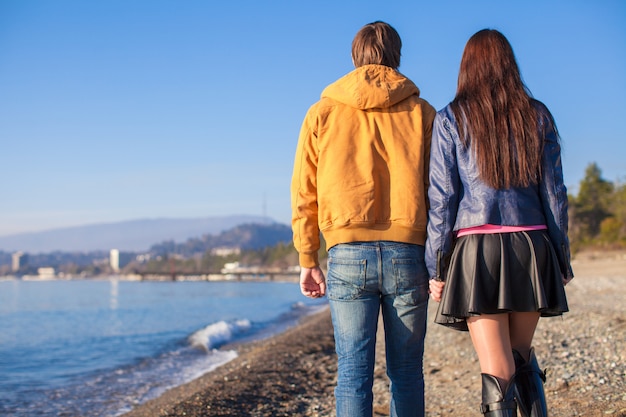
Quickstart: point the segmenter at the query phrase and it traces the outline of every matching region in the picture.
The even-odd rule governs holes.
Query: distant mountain
[[[169,241],[181,242],[208,234],[215,235],[239,225],[253,223],[268,224],[275,223],[272,219],[260,216],[235,215],[231,216],[184,219],[165,218],[133,220],[114,223],[96,224],[5,236],[0,236],[0,249],[8,252],[19,251],[34,253],[39,253],[57,251],[74,251],[83,252],[103,250],[107,251],[114,248],[124,251],[147,251],[151,246],[160,242]]]
[[[290,226],[284,224],[274,223],[259,224],[259,222],[239,225],[215,235],[206,234],[200,237],[189,238],[185,243],[175,243],[171,241],[162,242],[151,247],[149,252],[157,254],[178,254],[187,257],[204,253],[209,250],[222,247],[231,248],[237,248],[245,250],[255,250],[273,246],[279,243],[287,243],[292,241],[292,230]]]

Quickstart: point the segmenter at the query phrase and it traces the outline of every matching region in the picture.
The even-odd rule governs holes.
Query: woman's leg
[[[469,317],[467,322],[472,342],[480,363],[481,372],[495,376],[504,383],[507,383],[513,375],[515,370],[510,337],[509,314],[484,314],[479,316]]]
[[[515,350],[525,359],[523,360],[528,361],[534,335],[540,316],[540,312],[520,312],[518,313],[511,313],[509,319],[509,323],[511,346]]]
[[[540,313],[512,313],[510,322],[512,346],[516,368],[515,379],[515,395],[520,413],[522,417],[547,417],[547,406],[543,386],[545,379],[545,374],[540,368],[538,364],[532,348],[532,341]]]
[[[485,416],[494,417],[512,417],[516,415],[516,405],[514,399],[514,384],[512,379],[515,369],[510,337],[509,314],[484,314],[479,316],[467,318],[467,322],[471,338],[480,363],[482,382],[482,398],[481,411]]]

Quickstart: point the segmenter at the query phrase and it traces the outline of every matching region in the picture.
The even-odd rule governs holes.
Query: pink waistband
[[[489,224],[485,224],[485,225],[468,228],[460,229],[457,233],[457,237],[473,234],[505,233],[525,231],[546,230],[548,226],[544,225],[516,226],[495,225]]]

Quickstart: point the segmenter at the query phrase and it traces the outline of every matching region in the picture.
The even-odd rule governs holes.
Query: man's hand
[[[319,267],[307,268],[302,267],[300,274],[300,286],[302,294],[311,298],[319,298],[324,296],[326,292],[326,288],[325,277],[322,271]]]

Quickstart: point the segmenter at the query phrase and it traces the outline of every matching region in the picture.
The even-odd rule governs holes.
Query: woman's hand
[[[429,282],[429,292],[431,296],[436,302],[440,302],[442,296],[443,290],[445,283],[444,281],[439,281],[435,279],[430,279]]]
[[[574,277],[570,277],[568,278],[563,275],[562,276],[562,281],[564,286],[566,286],[573,278]]]

